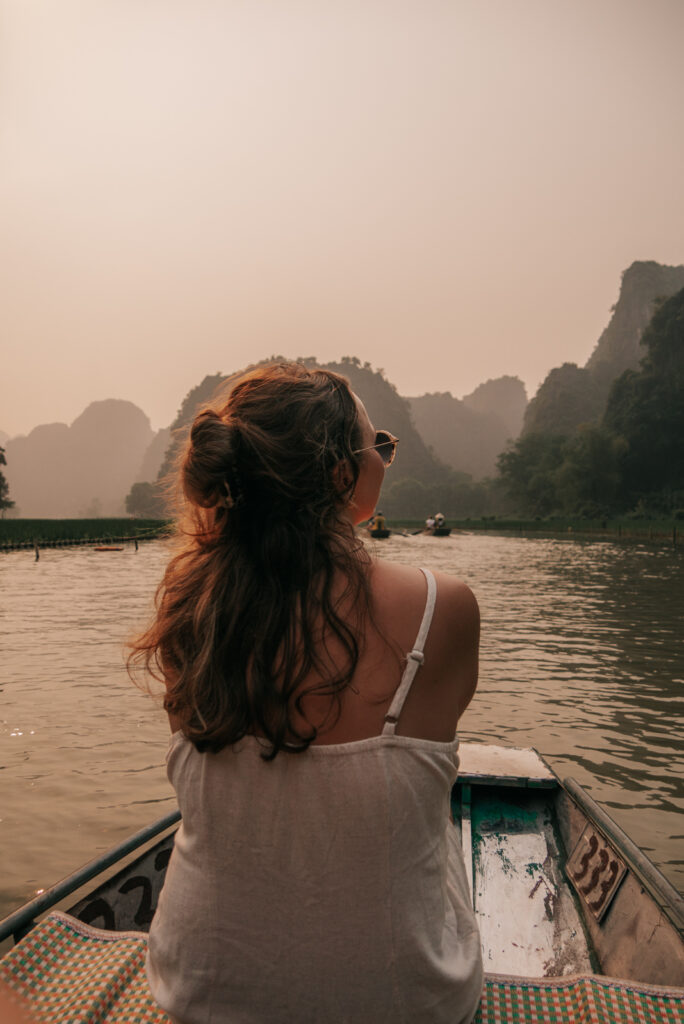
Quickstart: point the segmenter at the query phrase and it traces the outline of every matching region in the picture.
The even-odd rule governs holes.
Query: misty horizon
[[[199,379],[189,382],[185,393],[179,397],[175,411],[166,423],[155,425],[144,406],[139,405],[124,396],[108,395],[102,398],[86,399],[85,405],[77,413],[72,421],[47,421],[35,424],[22,433],[9,434],[0,422],[0,444],[28,436],[38,427],[66,425],[71,428],[91,406],[114,402],[118,403],[129,404],[144,414],[145,418],[149,421],[152,432],[156,433],[169,428],[176,417],[178,409],[186,395],[207,376],[212,376],[208,373],[203,375]],[[477,384],[468,394],[454,395],[446,390],[435,389],[422,395],[414,395],[404,394],[397,390],[401,397],[408,400],[436,395],[446,394],[461,402],[468,398],[484,385],[506,378],[521,379],[503,374],[495,378],[490,378]],[[350,353],[329,360],[329,364],[338,364],[348,359],[358,359],[361,365],[366,365],[374,373],[381,373],[392,386],[397,387],[383,368],[375,367],[362,357],[354,353]],[[297,357],[282,356],[283,360],[306,361],[316,357],[301,355]],[[230,368],[220,376],[226,377],[249,367]],[[521,380],[527,401],[531,397]],[[254,362],[259,363],[273,357],[269,356]],[[281,354],[272,354],[275,359],[281,358]],[[326,365],[322,361],[316,360],[322,365]]]
[[[156,429],[170,424],[191,382],[278,354],[329,361],[354,354],[382,370],[404,396],[446,391],[459,398],[500,375],[519,376],[531,398],[550,369],[568,360],[584,366],[609,319],[623,271],[635,261],[684,263],[684,140],[680,131],[684,6],[676,0],[585,0],[549,5],[539,0],[413,4],[374,0],[319,5],[303,0],[286,8],[272,0],[224,5],[211,0],[133,5],[119,0],[65,1],[56,6],[4,4],[0,162],[0,250],[6,355],[0,380],[0,430],[17,437],[41,423],[73,422],[89,402],[117,397],[143,408]]]

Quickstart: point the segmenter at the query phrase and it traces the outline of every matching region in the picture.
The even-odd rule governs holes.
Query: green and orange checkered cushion
[[[496,975],[486,975],[482,1000],[473,1024],[596,1024],[684,1024],[684,990],[639,984],[591,975],[562,978],[534,979]]]
[[[0,979],[26,999],[37,1023],[51,1024],[169,1024],[169,1018],[156,1006],[149,992],[144,967],[146,936],[141,933],[114,933],[92,928],[56,911],[47,917],[0,961]],[[633,1024],[684,1024],[684,990],[632,984],[594,976],[542,979],[529,979],[487,975],[481,1004],[474,1024]]]
[[[136,932],[109,932],[91,927],[65,914],[52,912],[0,960],[0,979],[28,1003],[28,1007],[38,1024],[124,1024],[169,1024],[169,1018],[155,1003],[149,991],[145,970],[146,935]]]

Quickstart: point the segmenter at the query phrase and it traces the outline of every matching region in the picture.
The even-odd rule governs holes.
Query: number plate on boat
[[[600,921],[606,912],[627,870],[626,866],[600,832],[591,825],[587,824],[567,863],[566,872],[584,904],[596,920]]]

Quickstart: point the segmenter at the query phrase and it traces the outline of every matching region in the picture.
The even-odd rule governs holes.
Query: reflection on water
[[[451,538],[393,537],[377,546],[387,558],[457,573],[478,595],[483,621],[481,679],[477,695],[461,723],[463,737],[537,747],[561,776],[575,775],[680,889],[684,889],[684,775],[681,767],[684,744],[684,585],[681,554],[668,549],[599,542],[454,534]],[[147,618],[167,554],[162,541],[117,553],[98,553],[85,549],[44,551],[38,563],[25,551],[0,558],[0,643],[2,662],[0,689],[0,832],[3,872],[0,882],[0,917],[31,895],[173,807],[173,796],[163,770],[168,728],[159,709],[129,683],[122,663],[122,640]]]
[[[684,889],[684,775],[682,757],[684,749],[684,577],[681,554],[670,549],[565,540],[459,536],[433,554],[435,539],[423,539],[421,555],[431,565],[458,573],[474,588],[480,603],[483,623],[481,680],[476,698],[460,724],[463,737],[500,740],[506,744],[537,747],[561,777],[575,776],[653,859],[680,890]],[[413,553],[399,549],[399,539],[393,543],[392,557],[413,561]]]

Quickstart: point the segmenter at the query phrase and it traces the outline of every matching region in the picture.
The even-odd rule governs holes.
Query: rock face
[[[321,366],[348,378],[354,391],[359,395],[376,427],[391,430],[401,441],[397,465],[402,477],[408,476],[424,483],[430,483],[444,473],[444,468],[427,446],[413,422],[409,402],[398,394],[393,385],[386,380],[381,371],[373,371],[369,363],[363,364],[356,357],[345,357],[338,363],[319,364],[314,358],[302,358],[298,360],[310,367]],[[171,428],[172,439],[158,474],[162,478],[172,465],[178,449],[200,405],[211,400],[217,389],[227,378],[220,375],[210,375],[188,393]],[[273,357],[269,363],[284,357]]]
[[[684,265],[676,266],[661,265],[653,261],[634,263],[623,273],[620,294],[609,323],[602,333],[596,346],[585,367],[599,380],[607,376],[612,380],[628,369],[637,369],[645,353],[641,341],[644,330],[650,321],[660,300],[668,298],[684,287]]]
[[[388,480],[410,478],[422,484],[430,484],[442,478],[449,467],[479,479],[495,473],[497,455],[519,434],[527,401],[524,385],[518,378],[506,376],[486,382],[461,401],[448,394],[425,395],[418,398],[403,398],[383,374],[355,357],[343,357],[340,361],[320,364],[313,358],[300,358],[300,362],[312,367],[320,366],[348,377],[353,389],[363,401],[376,427],[389,429],[401,439],[397,461]],[[162,479],[168,471],[199,406],[211,400],[226,377],[211,374],[189,391],[171,427],[171,440],[157,476]],[[153,482],[154,476],[141,476],[137,478]]]
[[[6,446],[7,463],[6,474],[12,498],[16,504],[16,513],[25,518],[124,515],[124,498],[134,480],[153,437],[149,419],[137,406],[127,401],[110,399],[92,403],[70,426],[60,423],[38,426],[27,436],[10,439]]]
[[[171,471],[176,454],[180,445],[184,440],[194,417],[200,405],[211,401],[220,385],[227,378],[220,374],[206,375],[201,383],[190,390],[184,399],[176,416],[169,429],[169,440],[163,458],[155,476],[145,477],[146,482],[153,482],[154,478],[162,479]]]
[[[428,394],[408,399],[415,424],[421,436],[439,458],[452,468],[478,479],[495,474],[496,459],[510,440],[515,440],[520,432],[527,400],[524,386],[518,378],[503,377],[484,383],[460,401],[448,393]]]
[[[523,433],[552,433],[572,435],[581,424],[599,424],[603,415],[612,383],[626,370],[638,368],[645,353],[641,343],[642,334],[661,300],[668,298],[684,286],[684,266],[666,266],[649,261],[634,263],[623,273],[620,294],[612,315],[585,367],[570,363],[551,370],[530,403],[525,414]]]
[[[543,382],[534,398],[530,402],[525,416],[523,433],[527,435],[534,433],[555,434],[571,436],[581,424],[596,424],[600,422],[607,399],[607,392],[613,379],[599,382],[590,371],[573,363],[564,363],[561,367],[552,369]]]
[[[611,391],[604,419],[604,427],[620,436],[625,445],[620,462],[624,498],[630,506],[649,495],[654,505],[675,510],[682,507],[684,495],[684,287],[659,307],[643,335],[643,341],[647,354],[639,371],[629,371],[620,377]]]
[[[470,394],[463,397],[462,402],[466,407],[484,415],[494,417],[502,423],[507,433],[507,438],[517,438],[521,431],[525,412],[528,402],[524,384],[519,378],[506,375],[495,379],[490,379],[480,385]]]
[[[373,371],[369,364],[361,364],[360,359],[348,358],[336,363],[326,363],[325,368],[346,376],[350,381],[352,389],[362,400],[376,429],[387,429],[400,439],[396,463],[390,472],[392,476],[387,478],[390,485],[393,478],[408,477],[425,484],[432,483],[443,475],[445,467],[440,463],[438,453],[431,451],[427,440],[418,429],[413,418],[410,400],[399,395],[395,388],[384,376],[382,371]]]
[[[171,440],[171,428],[166,427],[157,431],[145,452],[140,467],[136,476],[136,482],[143,482],[156,480]]]

